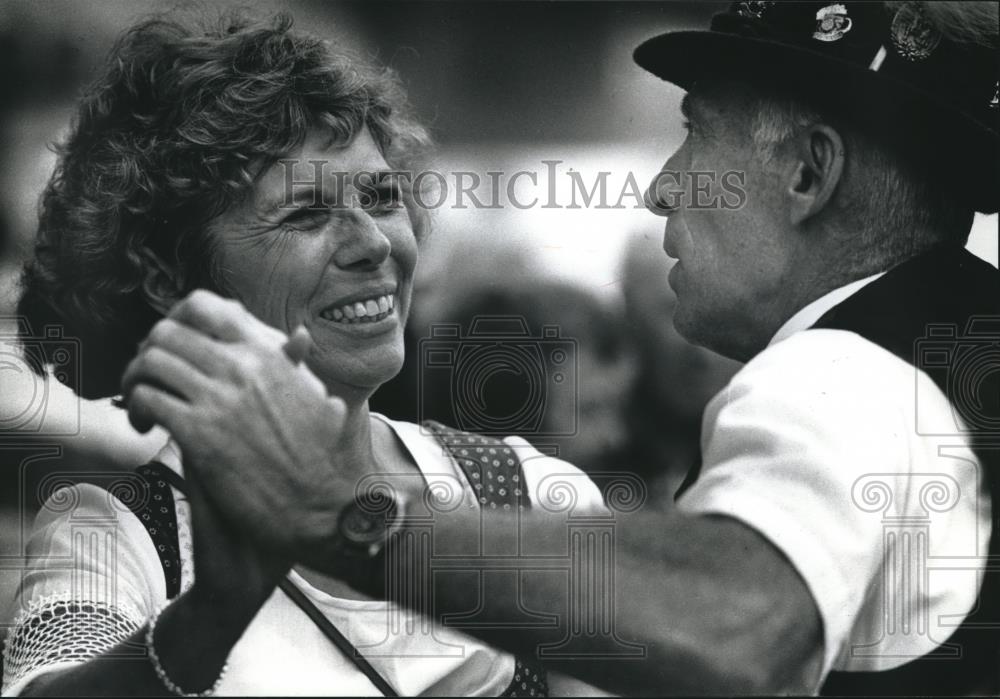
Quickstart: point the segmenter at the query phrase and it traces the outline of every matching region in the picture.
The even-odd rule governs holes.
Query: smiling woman
[[[21,311],[37,327],[56,322],[81,339],[85,359],[78,377],[66,377],[88,399],[124,393],[132,424],[142,431],[159,424],[171,436],[154,461],[105,488],[85,483],[54,492],[39,516],[25,554],[37,563],[24,576],[4,659],[4,693],[128,695],[216,691],[227,694],[370,694],[545,695],[548,680],[540,667],[386,602],[370,598],[319,572],[331,531],[339,531],[346,479],[415,480],[448,492],[455,507],[512,509],[540,502],[539,479],[558,473],[580,475],[569,464],[540,457],[522,465],[513,444],[390,420],[368,411],[369,396],[400,370],[413,275],[425,220],[404,183],[386,184],[380,174],[408,166],[427,143],[392,74],[341,56],[325,41],[292,31],[290,21],[280,18],[262,25],[227,18],[217,27],[199,31],[157,18],[131,28],[116,45],[101,77],[84,97],[45,194],[34,259],[25,273]],[[288,197],[288,168],[310,163],[351,177],[313,181],[310,197]],[[241,487],[265,501],[268,515],[237,527],[233,515]],[[236,464],[254,464],[254,482],[220,488],[212,477]],[[469,440],[497,455],[485,465],[452,457]],[[576,477],[578,507],[602,506],[594,484]],[[354,191],[358,173],[372,173],[379,184],[365,193]],[[373,566],[365,547],[358,552],[358,575]]]
[[[217,254],[226,289],[263,322],[288,332],[303,324],[310,332],[314,345],[310,366],[324,379],[331,394],[340,395],[369,392],[399,372],[403,359],[403,327],[409,311],[413,275],[417,257],[416,238],[406,208],[392,204],[399,196],[388,196],[386,201],[376,200],[367,207],[345,205],[351,201],[362,202],[356,191],[337,191],[336,183],[349,179],[332,176],[336,173],[387,173],[390,167],[368,129],[362,129],[346,146],[331,142],[328,134],[316,129],[309,131],[297,153],[260,174],[251,196],[213,221],[209,229],[219,242]],[[286,168],[290,163],[326,163],[320,184],[322,197],[310,196],[303,206],[274,205],[287,199]],[[315,201],[332,202],[330,207],[311,206]]]
[[[197,37],[176,22],[155,19],[132,28],[119,39],[105,73],[91,86],[80,104],[75,132],[61,147],[57,169],[44,193],[35,259],[26,274],[20,312],[40,321],[52,318],[88,346],[102,348],[88,356],[86,373],[80,377],[81,394],[88,398],[117,393],[120,375],[138,342],[144,338],[161,313],[146,301],[150,286],[165,279],[156,272],[184,267],[184,275],[171,275],[174,295],[202,287],[227,292],[223,261],[214,254],[221,240],[208,234],[207,223],[242,199],[256,177],[301,145],[310,129],[320,129],[331,146],[344,145],[363,128],[394,168],[409,168],[428,144],[424,130],[411,118],[399,85],[390,71],[373,69],[339,54],[317,38],[290,34],[287,18],[272,27],[231,20]],[[416,236],[422,235],[427,221],[416,207],[408,207]]]

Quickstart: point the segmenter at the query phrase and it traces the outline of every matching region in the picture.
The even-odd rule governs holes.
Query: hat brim
[[[707,31],[679,31],[653,37],[635,49],[633,56],[638,65],[660,78],[689,90],[699,81],[713,79],[758,79],[767,84],[786,87],[814,104],[831,108],[870,127],[886,137],[921,146],[925,150],[918,156],[931,160],[935,166],[947,170],[942,177],[962,177],[959,187],[978,211],[996,213],[1000,204],[1000,136],[987,126],[934,96],[857,65],[802,48],[765,39]]]

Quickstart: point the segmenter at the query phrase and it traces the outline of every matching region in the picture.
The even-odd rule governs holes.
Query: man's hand
[[[181,446],[186,469],[194,472],[211,500],[227,520],[272,552],[296,556],[333,532],[339,510],[353,495],[352,464],[334,463],[344,431],[346,408],[342,400],[328,396],[324,384],[303,364],[298,363],[307,339],[297,332],[292,339],[256,319],[238,303],[205,291],[195,291],[172,309],[168,317],[158,322],[122,377],[131,422],[141,431],[155,423],[164,426]]]

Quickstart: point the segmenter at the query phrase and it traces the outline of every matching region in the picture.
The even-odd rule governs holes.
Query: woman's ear
[[[793,157],[793,166],[787,192],[790,202],[789,210],[792,224],[799,225],[821,212],[830,202],[842,178],[845,164],[845,147],[840,135],[834,128],[822,123],[817,123],[804,130],[796,139]]]
[[[145,272],[143,280],[143,290],[147,301],[156,311],[166,316],[170,309],[183,295],[183,286],[184,280],[178,272],[167,264],[155,253],[146,246],[139,250],[145,264]]]

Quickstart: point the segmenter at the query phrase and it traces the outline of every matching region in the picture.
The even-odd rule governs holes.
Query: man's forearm
[[[809,593],[791,565],[771,544],[744,525],[732,519],[635,514],[608,519],[570,519],[550,513],[528,512],[519,517],[498,511],[446,513],[429,522],[406,525],[389,551],[386,596],[516,654],[540,655],[547,665],[617,693],[732,693],[814,689],[822,647],[819,617]],[[541,614],[557,615],[558,625],[539,623]],[[774,646],[762,645],[760,638],[774,638]]]

